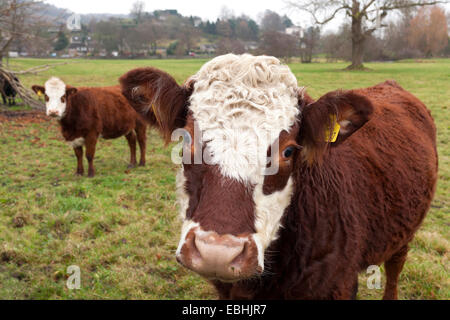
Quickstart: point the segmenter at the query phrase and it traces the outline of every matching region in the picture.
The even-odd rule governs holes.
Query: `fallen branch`
[[[44,111],[45,107],[44,103],[40,101],[35,99],[35,94],[30,90],[23,86],[20,81],[16,80],[15,73],[11,72],[0,67],[0,78],[2,78],[9,82],[18,95],[26,105],[30,106],[32,109]]]
[[[66,62],[37,66],[31,68],[23,71],[12,71],[8,70],[9,72],[14,74],[17,75],[31,74],[35,74],[46,71],[53,67],[57,66],[70,64],[73,63],[77,63],[72,61],[70,62]]]

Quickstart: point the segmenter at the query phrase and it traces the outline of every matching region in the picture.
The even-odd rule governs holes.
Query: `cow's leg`
[[[132,130],[126,137],[127,140],[129,145],[131,157],[130,155],[130,163],[128,166],[128,168],[135,168],[137,163],[136,158],[136,134],[134,130]]]
[[[94,177],[95,175],[95,169],[93,164],[98,136],[97,134],[91,134],[86,137],[85,141],[86,153],[86,157],[88,161],[89,166],[88,173],[88,177]]]
[[[7,105],[6,95],[5,97],[4,93],[1,93],[2,98],[4,106],[5,105]]]
[[[389,259],[385,262],[386,278],[387,276],[386,286],[383,299],[386,300],[398,300],[397,291],[397,287],[399,276],[405,263],[408,251],[408,246],[404,246]]]
[[[147,130],[147,125],[141,121],[137,120],[136,128],[137,138],[139,144],[140,150],[140,159],[139,166],[145,166],[146,162],[146,142],[147,138],[146,134]]]
[[[75,154],[77,158],[77,168],[76,175],[82,176],[84,174],[83,161],[83,148],[81,147],[76,147],[78,148],[74,148]]]

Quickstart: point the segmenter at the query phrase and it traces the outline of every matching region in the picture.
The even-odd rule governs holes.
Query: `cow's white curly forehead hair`
[[[64,92],[65,94],[66,85],[62,80],[56,77],[51,77],[45,84],[46,91],[54,92]]]
[[[299,113],[298,104],[298,94],[299,90],[296,79],[288,66],[282,65],[276,57],[228,54],[214,59],[204,65],[197,74],[192,77],[195,82],[194,91],[190,99],[190,108],[211,153],[213,164],[219,165],[222,174],[228,177],[237,179],[243,182],[257,183],[261,181],[262,173],[266,165],[267,150],[276,140],[283,130],[289,130],[294,124]]]

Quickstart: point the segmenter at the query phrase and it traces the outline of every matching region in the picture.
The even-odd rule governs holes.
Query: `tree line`
[[[380,61],[395,60],[413,58],[425,58],[446,56],[450,56],[450,49],[447,25],[449,20],[443,9],[437,6],[431,7],[424,7],[413,9],[406,9],[402,11],[400,17],[396,20],[390,22],[376,34],[368,35],[365,41],[365,49],[363,55],[363,61]],[[318,52],[323,53],[328,61],[344,60],[348,61],[352,61],[352,27],[350,23],[346,23],[341,26],[337,32],[328,34],[322,36]]]
[[[194,16],[186,17],[173,10],[146,11],[144,3],[140,1],[133,3],[129,15],[104,19],[91,19],[82,23],[81,30],[74,32],[65,29],[65,15],[48,17],[40,1],[26,0],[0,0],[0,61],[10,51],[26,52],[31,56],[63,55],[71,50],[83,55],[109,57],[115,56],[132,58],[161,56],[216,55],[232,52],[238,54],[246,52],[276,56],[281,58],[300,57],[303,62],[311,62],[314,56],[323,56],[329,60],[345,60],[352,61],[351,67],[361,67],[363,61],[384,60],[450,55],[447,27],[449,19],[443,8],[431,5],[441,1],[375,0],[347,0],[325,1],[320,0],[286,1],[292,8],[311,13],[314,24],[297,28],[289,17],[267,10],[260,14],[258,22],[246,15],[235,16],[231,10],[224,8],[219,19],[206,21]],[[324,34],[321,30],[323,25],[336,18],[339,12],[343,12],[347,17],[338,31]],[[390,11],[397,11],[395,18],[386,19]]]

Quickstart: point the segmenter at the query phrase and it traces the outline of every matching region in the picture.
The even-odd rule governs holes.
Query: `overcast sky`
[[[267,9],[274,11],[282,15],[287,14],[295,24],[306,26],[309,25],[310,17],[305,14],[300,14],[287,8],[283,0],[211,0],[207,1],[203,0],[165,0],[161,1],[147,0],[143,0],[146,6],[146,11],[152,11],[162,9],[177,9],[180,14],[187,16],[198,16],[205,20],[215,20],[219,17],[224,6],[232,10],[236,16],[245,14],[258,21],[259,15]],[[127,14],[130,12],[134,0],[123,1],[105,0],[46,0],[45,2],[55,5],[61,8],[66,8],[74,12],[82,14],[91,13],[104,13]],[[331,23],[330,27],[338,25],[340,23]]]
[[[274,11],[281,15],[285,14],[292,20],[294,24],[304,27],[312,25],[311,17],[307,14],[298,12],[288,8],[283,0],[189,0],[164,0],[160,1],[150,0],[142,0],[146,5],[145,10],[150,12],[155,10],[166,9],[177,9],[179,13],[185,16],[198,16],[205,20],[216,20],[221,14],[223,7],[229,8],[237,16],[244,14],[254,19],[259,22],[260,14],[267,9]],[[76,13],[84,14],[91,13],[103,13],[128,14],[135,0],[45,0],[45,2],[55,5],[58,7],[68,9]],[[343,15],[328,23],[322,30],[325,32],[332,30],[336,30],[344,20]],[[448,13],[450,10],[450,4],[444,5]]]
[[[204,19],[215,19],[220,15],[221,9],[225,5],[233,10],[237,16],[244,13],[255,19],[259,12],[269,9],[282,13],[288,12],[282,8],[286,7],[282,0],[260,0],[256,1],[234,0],[211,0],[207,1],[195,0],[165,0],[161,1],[147,0],[142,0],[146,6],[146,11],[152,11],[160,9],[176,9],[182,14],[188,16],[192,15],[199,16]],[[45,2],[50,3],[59,7],[67,8],[74,12],[83,14],[88,13],[105,13],[128,14],[133,4],[134,0],[123,1],[99,0],[46,0]]]

